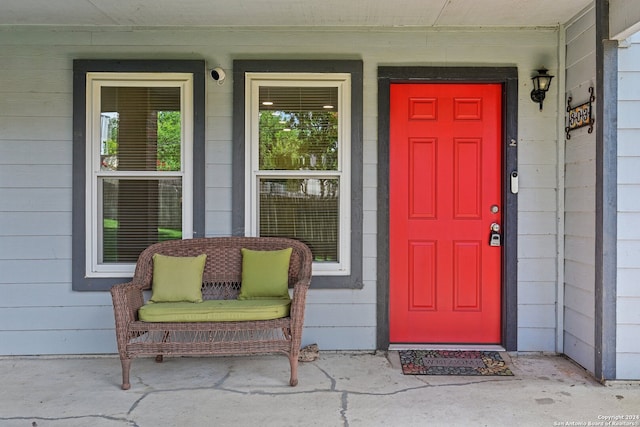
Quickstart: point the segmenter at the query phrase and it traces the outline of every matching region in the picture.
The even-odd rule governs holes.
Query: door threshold
[[[407,350],[451,350],[449,351],[459,350],[493,351],[503,352],[507,350],[501,345],[489,344],[390,344],[388,350],[392,351]]]

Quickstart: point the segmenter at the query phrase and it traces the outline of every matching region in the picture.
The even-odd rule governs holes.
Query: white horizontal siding
[[[554,330],[555,326],[556,318],[554,306],[549,304],[521,304],[519,307],[519,318],[531,328],[541,328]]]
[[[618,101],[618,212],[617,233],[618,237],[617,250],[617,303],[616,318],[617,326],[616,349],[617,353],[616,366],[617,379],[640,379],[640,303],[640,228],[640,166],[640,148],[638,142],[640,138],[640,125],[637,118],[640,113],[640,36],[636,35],[630,39],[629,47],[619,49]]]
[[[568,333],[565,328],[565,333],[563,338],[564,342],[564,353],[568,355],[573,360],[584,367],[591,366],[595,366],[595,358],[593,350],[594,345],[593,342],[587,343],[575,335]],[[573,318],[565,313],[565,321],[569,320],[573,321]]]
[[[565,239],[565,245],[566,251],[571,253],[571,256],[570,260],[583,265],[588,265],[592,264],[595,254],[594,248],[592,245],[592,236],[567,236]]]
[[[618,286],[617,293],[618,297],[638,297],[638,283],[640,283],[640,266],[635,268],[618,269]]]
[[[518,270],[521,280],[529,281],[533,280],[541,282],[556,281],[556,262],[555,258],[545,258],[539,259],[525,258],[521,258],[519,262]]]
[[[522,212],[534,213],[549,212],[556,212],[557,201],[556,200],[556,189],[536,189],[527,191],[527,188],[521,188],[519,192],[519,211]]]
[[[618,212],[625,212],[630,214],[640,212],[640,198],[637,197],[638,185],[618,184]],[[626,230],[622,230],[623,234]]]
[[[2,273],[0,276],[0,287],[4,284],[25,284],[25,292],[28,292],[28,285],[36,283],[71,283],[71,255],[67,253],[65,258],[49,259],[10,260],[0,260],[0,270]],[[39,295],[33,295],[36,299]]]
[[[567,236],[577,236],[574,238],[586,238],[590,239],[595,237],[595,216],[590,212],[572,212],[571,217],[571,221],[566,223],[565,230]]]
[[[345,304],[335,303],[330,304],[309,304],[306,309],[305,314],[305,326],[312,327],[368,327],[375,325],[376,313],[375,305],[369,304],[357,304],[349,303]]]
[[[581,333],[577,334],[572,334],[567,331],[567,336],[572,336],[574,339],[583,343],[589,347],[594,347],[594,324],[592,316],[586,315],[582,312],[574,310],[568,307],[565,307],[565,322],[575,326],[577,330],[579,327]],[[589,351],[587,355],[577,355],[574,360],[578,361],[580,363],[584,360],[590,360],[593,356],[594,352]]]
[[[9,184],[9,188],[17,189],[22,188],[32,188],[36,187],[40,189],[53,188],[63,188],[68,187],[71,180],[71,168],[54,165],[43,165],[4,165],[0,170],[0,182],[5,182]]]
[[[589,134],[585,127],[571,132],[571,138],[565,141],[564,210],[564,305],[561,309],[564,317],[564,353],[592,372],[595,368],[594,362],[595,340],[595,249],[595,133]],[[573,97],[572,105],[577,105],[588,100],[589,96],[588,88],[595,85],[596,68],[595,53],[595,9],[593,7],[566,27],[566,97]]]
[[[620,325],[640,326],[640,297],[626,297],[620,299],[617,306],[618,312],[617,320]],[[621,345],[625,345],[622,342]]]
[[[5,260],[33,260],[38,259],[42,260],[53,259],[68,259],[71,252],[71,237],[68,235],[62,235],[58,236],[52,235],[45,235],[44,233],[50,231],[43,228],[41,235],[23,235],[7,236],[3,238],[3,244],[0,248],[0,259]],[[2,217],[0,215],[0,223],[8,224],[2,221]]]
[[[14,183],[8,183],[4,188],[0,187],[0,212],[71,212],[71,188],[23,188],[9,187]],[[55,228],[55,223],[51,225]]]
[[[639,23],[640,21],[640,8],[638,8],[637,0],[610,0],[609,3],[610,4],[609,9],[610,16],[609,20],[610,32],[612,38],[621,39],[628,37],[640,29]]]
[[[595,40],[596,34],[596,30],[595,25],[589,25],[584,31],[578,34],[573,38],[567,40],[568,49],[566,51],[566,61],[567,71],[571,70],[575,73],[574,76],[575,77],[585,72],[589,73],[591,68],[588,64],[595,64],[595,59],[592,54],[594,47],[593,40]],[[574,98],[576,102],[580,102],[577,98]]]
[[[39,102],[38,97],[42,97],[42,92],[34,91],[30,92],[26,90],[18,92],[15,83],[11,79],[7,79],[6,84],[2,86],[5,90],[0,89],[0,93],[3,95],[0,99],[0,111],[7,111],[7,117],[21,117],[26,113],[40,117],[71,117],[72,112],[70,103],[71,93],[48,93],[46,99]],[[5,76],[16,74],[11,69],[0,73]],[[5,91],[11,89],[10,93]]]
[[[584,13],[575,17],[566,28],[566,40],[567,44],[571,43],[575,39],[577,38],[586,31],[589,31],[595,21],[595,17],[596,13],[594,7],[588,7],[584,12]]]
[[[0,117],[0,130],[2,130],[3,138],[10,140],[69,141],[71,137],[71,126],[72,122],[71,117],[44,117],[38,118],[37,126],[34,126],[33,116],[23,117],[8,117]]]
[[[0,289],[2,290],[2,298],[0,302],[0,309],[23,307],[43,307],[43,302],[47,302],[45,307],[59,307],[94,306],[102,306],[111,305],[111,297],[109,293],[105,292],[73,292],[69,283],[31,283],[27,285],[23,283],[9,284],[2,284]],[[25,293],[25,287],[29,291]]]
[[[36,241],[29,238],[33,236],[67,236],[71,237],[71,218],[69,212],[56,211],[42,212],[27,212],[23,211],[5,212],[0,212],[0,222],[2,225],[2,235],[7,238],[12,237],[11,241],[7,241],[6,245],[0,246],[0,252],[8,251],[11,252],[12,245],[17,246],[18,250],[28,251],[32,250],[31,244]],[[24,241],[16,241],[15,237],[24,239]],[[39,245],[35,250],[43,249]]]
[[[616,360],[616,375],[617,379],[624,380],[637,380],[640,376],[640,358],[638,358],[637,353],[623,353],[618,350]],[[636,337],[639,332],[640,331],[636,331]]]
[[[518,220],[519,228],[527,231],[532,234],[537,235],[554,234],[556,230],[557,224],[556,212],[552,211],[548,212],[537,212],[539,211],[524,212],[520,211],[518,214]]]
[[[592,267],[591,269],[589,264],[584,264],[571,260],[567,260],[565,263],[565,273],[571,277],[572,281],[570,286],[567,282],[564,289],[572,287],[588,291],[593,292],[593,284],[595,281],[595,273]]]
[[[302,338],[302,346],[313,344],[317,344],[321,350],[358,350],[371,349],[371,343],[376,341],[376,326],[358,327],[323,327],[305,326]]]
[[[640,156],[626,156],[624,157],[620,157],[618,161],[618,183],[621,184],[635,185],[636,187],[640,181]]]
[[[206,234],[210,236],[231,234],[232,159],[232,121],[233,103],[232,66],[234,58],[273,59],[362,59],[364,67],[363,191],[364,290],[313,290],[309,292],[304,340],[326,349],[374,349],[376,344],[377,150],[377,67],[382,65],[517,66],[519,71],[518,130],[520,186],[518,219],[521,243],[518,273],[520,281],[518,347],[524,351],[553,351],[555,347],[555,282],[557,278],[557,142],[558,86],[553,84],[542,113],[529,98],[532,72],[543,63],[557,76],[557,31],[550,29],[428,29],[414,28],[373,30],[369,29],[171,29],[3,28],[0,44],[0,225],[0,291],[8,314],[28,314],[23,321],[10,324],[17,332],[0,322],[1,353],[9,354],[78,353],[111,352],[115,350],[108,294],[71,292],[72,59],[77,58],[163,59],[172,58],[204,58],[208,65],[226,68],[228,81],[222,86],[206,81]],[[49,321],[57,326],[49,331],[38,329]]]
[[[72,145],[70,141],[59,141],[15,140],[3,139],[0,145],[0,165],[12,165],[25,164],[25,160],[28,159],[26,164],[34,166],[39,164],[50,165],[56,165],[60,167],[67,165],[71,166],[72,150]],[[1,112],[4,107],[0,107]],[[35,157],[34,153],[39,153]],[[8,183],[12,181],[5,181]]]
[[[81,324],[77,330],[45,330],[11,331],[0,330],[0,350],[3,355],[37,355],[60,354],[108,354],[117,353],[115,333],[112,327],[104,329],[81,329]]]
[[[640,332],[640,325],[636,324],[628,325],[620,324],[618,328],[618,335],[617,348],[619,352],[624,353],[632,354],[636,354],[640,353],[640,340],[638,340],[638,332]]]
[[[23,307],[5,308],[0,311],[0,321],[5,331],[73,330],[82,329],[103,329],[114,324],[114,316],[111,304],[107,306],[91,306],[93,305],[48,307],[44,310],[40,307]]]
[[[546,305],[554,306],[556,302],[555,294],[556,294],[556,281],[543,282],[537,281],[539,282],[529,281],[530,282],[520,281],[518,285],[518,294],[521,300],[525,301],[529,304]]]
[[[556,339],[555,334],[556,328],[541,328],[521,327],[518,332],[518,347],[519,351],[546,351],[551,352],[555,351],[555,341]]]
[[[556,239],[554,235],[550,234],[541,234],[537,235],[525,235],[519,238],[518,245],[518,253],[521,258],[542,258],[546,257],[556,259],[552,256],[556,248]]]

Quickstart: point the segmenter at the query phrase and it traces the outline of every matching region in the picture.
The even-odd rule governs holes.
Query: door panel
[[[493,205],[501,206],[501,180],[502,174],[501,149],[502,86],[498,84],[392,84],[390,88],[390,241],[390,342],[395,343],[499,343],[501,319],[501,247],[488,246],[491,223],[501,223],[501,211],[494,213],[490,210]]]

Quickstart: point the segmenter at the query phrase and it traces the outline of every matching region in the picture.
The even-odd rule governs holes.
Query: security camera
[[[210,70],[211,79],[212,78],[215,82],[216,80],[220,86],[223,82],[226,76],[225,72],[222,68],[218,67],[216,67]]]

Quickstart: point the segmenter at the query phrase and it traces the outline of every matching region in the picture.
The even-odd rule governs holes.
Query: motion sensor
[[[225,72],[222,68],[218,67],[216,67],[210,70],[210,72],[211,78],[215,81],[220,85],[222,85],[224,81],[226,76]]]

